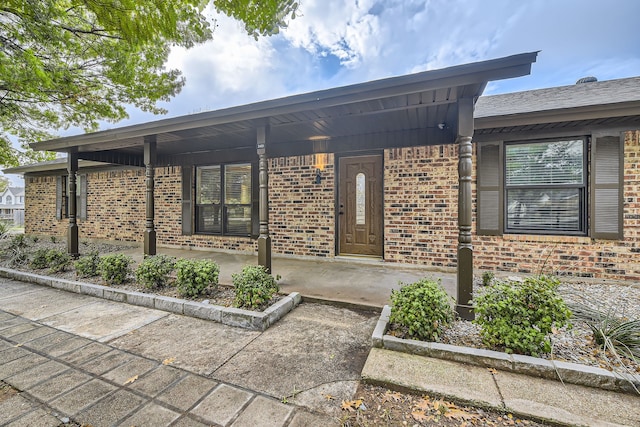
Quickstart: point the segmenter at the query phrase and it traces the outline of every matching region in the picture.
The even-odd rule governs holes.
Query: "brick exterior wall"
[[[624,240],[602,240],[583,237],[513,235],[495,236],[474,236],[474,264],[475,268],[528,273],[548,272],[581,277],[593,277],[609,279],[640,280],[640,131],[626,132],[624,151],[624,222],[623,226]]]
[[[56,176],[40,176],[36,177],[28,176],[25,179],[25,234],[31,234],[57,236],[65,236],[68,225],[68,221],[56,220]]]
[[[387,149],[384,153],[384,252],[386,262],[417,264],[440,269],[452,270],[456,267],[457,225],[457,146],[445,146]],[[543,271],[569,275],[613,279],[640,280],[640,131],[627,132],[625,140],[624,240],[618,241],[592,239],[587,237],[541,236],[524,235],[480,236],[475,235],[475,217],[473,223],[474,265],[476,269],[532,273]],[[335,253],[335,178],[334,155],[328,154],[277,158],[269,159],[270,183],[270,226],[273,253],[300,256],[333,257]],[[88,173],[87,221],[79,221],[80,237],[142,242],[145,218],[145,193],[144,170],[137,169]],[[159,245],[256,252],[256,241],[250,238],[195,235],[183,236],[181,230],[181,169],[177,167],[156,168],[155,189],[156,226]],[[55,177],[26,176],[25,233],[64,236],[68,225],[67,220],[55,220]],[[319,160],[325,161],[321,184],[315,184],[315,170]],[[475,202],[475,175],[473,190]]]
[[[452,269],[457,266],[457,166],[457,146],[420,147],[385,150],[385,261],[420,264],[430,267]],[[640,280],[640,131],[626,132],[624,152],[624,241],[594,239],[587,237],[527,235],[506,234],[502,236],[477,236],[476,231],[476,186],[476,154],[474,150],[473,189],[473,226],[474,264],[475,269],[527,273],[543,272],[582,277],[594,277],[607,279]]]
[[[272,252],[281,254],[326,257],[333,257],[335,253],[335,197],[334,193],[335,179],[334,156],[330,154],[269,159],[270,216],[270,231],[272,238]],[[319,185],[315,183],[317,162],[326,163],[321,173],[322,179]]]
[[[455,268],[457,255],[457,150],[455,145],[390,149],[384,151],[384,220],[385,240],[384,255],[386,261],[425,265],[438,268]]]

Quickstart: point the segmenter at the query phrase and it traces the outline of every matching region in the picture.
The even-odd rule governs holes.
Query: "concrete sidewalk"
[[[341,400],[353,400],[360,379],[387,386],[444,396],[455,401],[470,403],[562,425],[640,426],[640,397],[542,379],[376,348],[370,350],[372,333],[379,314],[320,304],[303,303],[265,332],[249,331],[212,322],[0,278],[0,379],[23,392],[0,402],[0,425],[58,425],[67,418],[95,426],[110,425],[163,426],[233,425],[270,426],[339,425]]]
[[[571,384],[470,365],[383,349],[373,348],[362,371],[362,377],[364,381],[393,388],[431,394],[461,403],[508,412],[520,417],[530,418],[556,425],[583,426],[640,426],[640,395],[626,394]]]
[[[338,425],[341,400],[353,398],[369,348],[370,336],[376,321],[376,314],[317,304],[303,304],[266,332],[249,331],[206,321],[13,281],[0,280],[0,379],[22,392],[0,403],[0,425],[58,425],[67,418],[97,427],[102,425],[173,426],[231,425],[236,426],[275,426]]]

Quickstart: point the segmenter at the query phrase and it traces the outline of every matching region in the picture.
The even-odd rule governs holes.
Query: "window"
[[[69,207],[68,204],[68,176],[64,175],[56,177],[56,218],[59,219],[68,218]],[[86,175],[77,175],[76,186],[76,219],[87,220],[87,179]]]
[[[13,200],[11,196],[12,195],[7,195],[6,198],[6,204],[13,204]]]
[[[505,172],[505,198],[506,220],[505,231],[515,233],[586,234],[586,200],[585,139],[570,139],[554,141],[505,144],[504,168]]]
[[[251,164],[230,164],[222,165],[197,167],[195,177],[195,195],[196,203],[195,210],[196,233],[244,236],[252,236],[253,224],[253,169]]]
[[[478,148],[477,179],[477,234],[482,235],[500,235],[504,233],[574,235],[587,235],[593,238],[622,239],[622,219],[623,183],[622,168],[624,152],[623,136],[604,133],[594,134],[589,138],[581,137],[513,142],[498,141],[481,143]]]

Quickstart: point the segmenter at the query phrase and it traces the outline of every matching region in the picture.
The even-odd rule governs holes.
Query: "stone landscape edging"
[[[388,329],[391,310],[389,305],[385,305],[372,335],[372,346],[390,350],[458,362],[505,371],[560,381],[562,382],[593,387],[620,392],[635,394],[640,387],[640,375],[627,375],[623,376],[602,368],[572,363],[482,349],[431,342],[403,339],[385,334]]]
[[[47,286],[53,288],[104,299],[117,302],[121,302],[187,316],[213,321],[227,325],[253,330],[264,331],[289,312],[301,302],[301,296],[298,292],[294,292],[282,298],[261,312],[222,306],[141,292],[123,290],[106,286],[63,279],[31,273],[0,267],[0,276],[11,279]]]

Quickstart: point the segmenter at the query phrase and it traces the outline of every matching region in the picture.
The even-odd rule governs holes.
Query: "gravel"
[[[586,323],[572,318],[573,327],[557,330],[552,336],[552,353],[540,355],[546,359],[563,361],[598,367],[623,373],[633,373],[640,374],[640,364],[636,361],[625,358],[617,358],[609,352],[605,352],[601,347],[594,342],[591,330]],[[560,293],[568,304],[579,303],[612,315],[619,318],[630,319],[640,319],[640,285],[636,284],[603,283],[595,282],[563,282],[559,288]],[[458,320],[445,330],[441,338],[442,343],[478,348],[491,349],[482,343],[479,326],[467,321]]]

